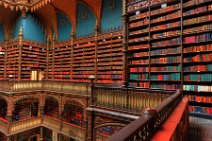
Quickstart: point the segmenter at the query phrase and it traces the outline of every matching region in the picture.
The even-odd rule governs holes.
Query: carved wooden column
[[[54,59],[55,61],[55,35],[53,35],[52,44],[53,55],[52,62],[52,80],[54,80],[55,67],[54,63],[55,63]]]
[[[19,60],[18,65],[19,63],[18,68],[18,81],[22,80],[21,79],[21,72],[22,58],[22,50],[23,36],[23,30],[21,26],[19,33]]]
[[[8,104],[7,109],[7,114],[6,118],[10,123],[12,120],[12,114],[14,105],[13,102],[13,97],[12,96],[8,96],[8,100],[7,103],[8,101],[7,106]]]
[[[44,140],[43,135],[43,127],[41,125],[40,130],[40,141],[43,141]]]
[[[49,74],[49,54],[50,40],[48,36],[47,39],[47,44],[46,55],[47,59],[46,70],[46,80],[48,80]]]
[[[94,129],[95,121],[94,122],[95,118],[95,114],[93,110],[93,109],[91,111],[87,111],[87,118],[86,116],[87,120],[86,135],[88,141],[96,141]],[[93,82],[95,78],[91,77],[89,78],[91,81],[91,103],[89,103],[90,107],[92,108],[94,107],[95,103],[94,94],[93,88],[94,86],[94,82]]]
[[[64,108],[63,104],[64,106],[63,99],[63,95],[61,94],[59,98],[59,113],[60,125],[59,129],[61,132],[63,125],[63,112]]]
[[[5,38],[4,45],[4,54],[5,52],[4,57],[4,80],[8,79],[6,77],[7,72],[6,74],[7,66],[6,68],[7,62],[7,48],[8,42],[8,38]]]
[[[70,49],[71,53],[70,60],[71,58],[70,62],[71,60],[70,67],[70,80],[73,80],[73,55],[74,47],[74,43],[75,37],[76,37],[74,32],[72,32],[71,35],[71,51]]]
[[[127,33],[128,29],[127,20],[128,20],[127,15],[127,0],[122,0],[122,16],[123,32],[123,39],[122,43],[123,47],[123,80],[124,78],[123,83],[124,86],[128,86],[128,65],[127,67],[128,61],[128,43],[127,45],[128,39]]]
[[[95,62],[95,67],[94,72],[95,80],[97,83],[98,75],[97,69],[98,65],[98,60],[97,55],[98,41],[99,31],[100,33],[99,29],[100,31],[98,24],[95,29],[95,56],[94,57],[95,61],[94,64]]]

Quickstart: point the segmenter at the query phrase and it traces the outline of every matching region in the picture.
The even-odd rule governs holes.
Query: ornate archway
[[[2,97],[0,97],[0,118],[6,118],[7,112],[7,105],[8,105],[6,100]]]
[[[47,96],[49,97],[46,97],[45,102],[44,111],[44,115],[56,118],[59,118],[59,101],[55,98],[51,96]]]
[[[83,126],[84,122],[83,120],[84,118],[83,113],[84,109],[82,104],[76,101],[67,101],[64,106],[64,110],[62,116],[63,114],[63,120],[69,123],[74,124],[78,126]]]
[[[12,116],[12,120],[15,121],[26,119],[33,117],[35,117],[39,115],[39,100],[35,98],[30,97],[26,97],[26,98],[21,99],[17,101],[14,105],[14,108]]]

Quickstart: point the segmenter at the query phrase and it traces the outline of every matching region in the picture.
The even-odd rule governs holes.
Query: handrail
[[[81,83],[56,81],[0,81],[0,91],[8,92],[31,91],[52,91],[69,93],[85,95],[87,95],[89,94],[91,90],[89,84],[90,83]]]
[[[174,109],[180,101],[182,99],[181,94],[178,90],[176,93],[165,100],[160,104],[156,107],[152,109],[146,109],[139,119],[136,120],[122,129],[117,133],[111,136],[107,141],[123,141],[136,140],[143,141],[150,140],[151,137],[162,124]]]
[[[174,94],[174,91],[166,91],[152,90],[140,89],[130,88],[112,87],[108,87],[96,85],[93,88],[93,93],[92,98],[94,103],[91,105],[98,107],[103,107],[113,109],[121,110],[126,112],[135,113],[139,113],[140,114],[142,109],[144,109],[148,107],[155,107],[165,99]]]

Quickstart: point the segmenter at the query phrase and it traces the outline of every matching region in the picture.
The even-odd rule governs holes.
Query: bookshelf
[[[61,80],[65,81],[69,81],[70,79],[70,72],[71,56],[71,49],[70,44],[67,40],[67,42],[63,42],[55,45],[54,63],[54,80],[58,80],[61,81]]]
[[[12,40],[8,43],[6,53],[7,54],[6,59],[6,79],[12,81],[17,81],[18,79],[18,77],[19,73],[17,68],[19,67],[19,44],[17,40]]]
[[[21,69],[21,80],[30,80],[31,78],[31,72],[32,68],[37,68],[44,69],[46,66],[46,45],[41,44],[25,40],[24,42],[23,40],[22,46]]]
[[[128,85],[131,87],[136,87],[150,89],[172,90],[181,89],[185,95],[189,97],[190,101],[190,111],[201,111],[212,114],[206,111],[212,107],[210,103],[212,88],[212,34],[212,0],[188,0],[184,1],[180,0],[171,0],[153,1],[150,3],[144,0],[138,1],[130,0],[127,5],[128,13],[127,11],[128,21],[128,72]]]
[[[54,53],[52,46],[48,48],[48,59],[47,57],[48,61],[48,72],[47,79],[49,80],[53,80],[53,73],[54,75],[53,68],[53,64],[54,66],[53,59],[53,51]]]
[[[4,80],[4,75],[5,71],[3,70],[5,70],[4,66],[6,65],[4,65],[5,59],[5,47],[3,43],[0,43],[0,80]]]
[[[89,37],[87,38],[79,39],[74,41],[73,50],[73,70],[72,75],[73,81],[83,82],[87,82],[90,80],[88,79],[90,75],[95,75],[95,41],[94,37]]]
[[[188,95],[190,100],[190,111],[195,112],[212,114],[211,94],[212,90],[212,41],[212,22],[211,24],[212,18],[212,1],[208,0],[203,1],[199,0],[193,1],[183,1],[183,45],[183,72],[184,82],[183,84],[184,94]]]
[[[122,45],[122,36],[121,32],[114,32],[112,33],[105,33],[98,36],[97,55],[97,82],[100,83],[114,83],[121,84],[123,79],[123,66],[122,62],[123,56],[122,50],[123,52]]]

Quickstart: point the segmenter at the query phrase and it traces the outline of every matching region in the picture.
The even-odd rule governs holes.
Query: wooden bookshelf
[[[190,108],[192,112],[201,112],[205,113],[212,114],[212,109],[210,104],[211,95],[201,96],[205,93],[212,93],[212,72],[211,74],[212,68],[212,25],[211,20],[212,22],[212,1],[208,0],[202,1],[196,0],[194,1],[183,1],[183,45],[184,43],[183,50],[183,60],[184,82],[183,84],[184,94],[188,95],[193,98],[190,101]],[[198,93],[192,93],[194,92],[200,92]]]
[[[70,81],[70,72],[71,56],[71,49],[70,42],[68,41],[64,42],[63,42],[55,45],[54,60],[54,80],[57,80],[62,81],[60,80],[66,81]]]
[[[22,46],[21,69],[21,80],[30,80],[31,70],[40,68],[38,69],[44,70],[46,66],[46,58],[47,60],[46,53],[46,45],[33,42],[25,40],[24,42],[23,40]]]
[[[127,5],[129,22],[128,20],[128,47],[129,87],[136,87],[152,89],[174,90],[179,89],[183,90],[184,94],[190,96],[202,95],[202,93],[206,93],[211,97],[210,93],[212,92],[212,39],[212,1],[210,0],[165,0],[149,2],[144,0],[138,1],[130,0]],[[198,106],[206,106],[208,103],[202,100],[198,101]],[[193,107],[195,104],[195,99],[193,99]]]
[[[122,36],[121,32],[116,32],[112,33],[108,33],[99,35],[98,39],[97,54],[97,82],[100,83],[114,83],[121,84],[123,79],[123,66],[122,61],[123,55],[122,50],[123,52],[122,45]]]
[[[4,66],[5,58],[5,48],[4,43],[0,43],[0,80],[4,80],[4,74],[5,70]]]
[[[48,66],[49,64],[48,71],[48,77],[47,75],[48,79],[49,80],[53,80],[53,74],[54,76],[53,67],[54,63],[53,62],[53,50],[52,45],[50,48],[49,46],[48,55]]]
[[[73,70],[72,75],[73,81],[84,82],[88,82],[89,80],[89,76],[94,75],[95,75],[95,41],[94,37],[89,37],[87,38],[79,39],[74,41],[73,56]]]
[[[19,44],[18,40],[12,40],[8,43],[6,53],[7,54],[6,59],[6,79],[11,81],[15,81],[18,80],[19,74],[18,69],[17,69],[19,66]]]

